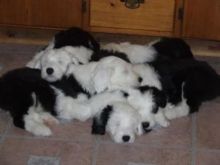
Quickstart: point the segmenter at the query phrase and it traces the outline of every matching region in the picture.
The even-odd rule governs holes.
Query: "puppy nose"
[[[48,75],[50,75],[54,72],[53,68],[47,68],[46,71]]]
[[[138,81],[140,84],[143,80],[143,78],[142,77],[138,77]]]
[[[130,140],[130,136],[126,135],[125,134],[122,138],[124,142],[128,142]]]
[[[142,125],[143,128],[146,129],[150,126],[150,123],[148,122],[143,122]]]

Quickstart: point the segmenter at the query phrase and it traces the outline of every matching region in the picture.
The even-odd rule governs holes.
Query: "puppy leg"
[[[155,115],[155,121],[160,125],[163,127],[167,127],[171,124],[170,123],[166,118],[161,109],[159,109],[159,110]]]
[[[30,110],[29,110],[27,115],[24,116],[24,126],[25,130],[26,130],[34,134],[34,135],[41,136],[48,136],[52,135],[52,132],[49,127],[45,124],[43,118],[45,117],[40,115],[42,114],[38,113],[32,109]]]

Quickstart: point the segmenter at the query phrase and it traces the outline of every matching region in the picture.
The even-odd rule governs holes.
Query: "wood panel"
[[[30,10],[29,21],[29,25],[33,26],[50,27],[65,27],[76,26],[81,27],[82,23],[82,11],[81,13],[82,1],[80,0],[30,0]]]
[[[173,32],[174,11],[175,5],[175,0],[145,0],[145,3],[140,6],[139,8],[135,9],[129,9],[125,7],[123,3],[118,0],[91,0],[90,4],[90,26],[97,28],[101,27],[108,28],[115,28],[122,29],[137,30],[158,31]]]
[[[28,13],[27,0],[0,0],[0,24],[5,24],[22,25],[26,25],[28,20]]]
[[[184,37],[200,38],[205,39],[209,39],[220,40],[220,0],[185,0],[185,10],[183,32]]]

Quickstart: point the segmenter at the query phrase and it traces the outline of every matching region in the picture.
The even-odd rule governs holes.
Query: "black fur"
[[[113,56],[123,59],[125,61],[130,63],[130,61],[125,53],[118,52],[106,50],[101,49],[100,51],[96,52],[93,53],[91,57],[90,61],[99,61],[101,59],[106,57]]]
[[[160,90],[155,87],[150,87],[152,86],[144,85],[146,86],[142,86],[138,87],[138,89],[141,93],[145,94],[144,93],[148,91],[148,92],[150,91],[152,93],[155,104],[154,109],[153,107],[152,113],[156,114],[158,111],[158,109],[159,107],[164,108],[166,106],[167,100],[166,94],[164,92]]]
[[[45,110],[53,115],[57,115],[54,109],[55,101],[55,96],[54,92],[50,87],[48,83],[44,80],[41,77],[40,71],[36,69],[24,68],[20,69],[17,69],[9,72],[4,75],[0,78],[0,107],[5,110],[9,111],[13,119],[13,122],[15,126],[22,128],[24,128],[24,124],[23,117],[26,113],[27,115],[28,108],[34,104],[32,97],[32,94],[35,93],[38,101],[40,102],[42,106]]]
[[[183,40],[179,38],[172,38],[164,37],[158,42],[152,45],[154,47],[158,54],[157,60],[163,60],[180,59],[192,59],[194,58],[189,45]]]
[[[54,40],[55,38],[55,43],[54,48],[60,48],[66,46],[83,46],[92,50],[96,52],[97,51],[99,51],[100,47],[99,43],[98,43],[90,33],[80,28],[76,27],[72,27],[66,30],[61,31],[56,34]]]
[[[90,94],[82,88],[82,87],[75,78],[75,77],[71,75],[72,76],[66,77],[68,76],[64,76],[62,79],[55,82],[51,82],[50,84],[59,89],[62,90],[63,93],[67,96],[71,96],[73,98],[77,98],[75,97],[79,96],[77,95],[82,93],[88,96],[88,98],[90,98]]]
[[[177,105],[182,99],[182,95],[185,97],[190,108],[191,113],[198,111],[200,106],[203,102],[208,101],[214,99],[220,95],[220,77],[212,67],[206,62],[196,60],[186,59],[180,60],[175,60],[167,62],[156,62],[152,65],[159,74],[160,76],[163,88],[168,98],[168,102],[172,103],[173,105]]]
[[[105,107],[102,111],[100,115],[101,116],[98,116],[93,119],[92,130],[92,134],[96,134],[103,135],[105,134],[106,126],[109,118],[113,110],[113,107],[109,105]]]

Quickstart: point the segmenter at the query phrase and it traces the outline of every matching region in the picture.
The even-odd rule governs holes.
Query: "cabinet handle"
[[[143,4],[144,2],[144,0],[121,0],[119,1],[124,2],[124,4],[127,8],[132,9],[134,9],[139,8],[141,3]]]

